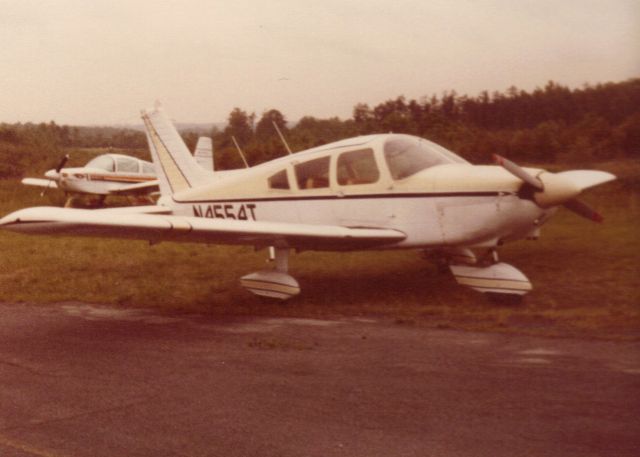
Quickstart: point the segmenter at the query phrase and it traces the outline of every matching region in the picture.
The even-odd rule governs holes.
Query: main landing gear
[[[450,248],[431,255],[440,267],[447,267],[454,276],[458,284],[469,287],[484,294],[492,301],[499,304],[517,304],[521,302],[525,294],[532,290],[532,285],[526,276],[520,271],[511,265],[499,261],[496,250],[492,249],[479,258],[468,248]],[[288,274],[288,260],[290,252],[290,248],[276,248],[270,247],[269,250],[273,268],[262,270],[241,277],[241,285],[246,289],[256,295],[269,298],[284,300],[294,297],[300,293],[300,287],[296,279]]]
[[[288,266],[289,248],[270,248],[270,259],[273,259],[274,269],[263,270],[246,275],[241,278],[241,285],[246,289],[254,294],[259,296],[284,300],[291,298],[300,293],[300,288],[297,280],[288,274]]]

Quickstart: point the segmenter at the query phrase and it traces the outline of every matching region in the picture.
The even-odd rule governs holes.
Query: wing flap
[[[155,214],[135,214],[110,210],[89,210],[49,207],[35,207],[20,210],[6,216],[0,220],[0,228],[17,232],[32,234],[86,236],[148,240],[154,242],[166,241],[207,243],[214,244],[231,244],[286,247],[311,250],[355,250],[392,244],[401,241],[407,236],[398,230],[370,228],[351,228],[338,226],[200,218]]]

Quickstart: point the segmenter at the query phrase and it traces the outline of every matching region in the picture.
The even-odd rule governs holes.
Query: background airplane
[[[298,281],[287,273],[290,250],[420,249],[432,253],[449,267],[458,283],[502,300],[517,301],[533,287],[522,271],[498,260],[497,249],[506,242],[537,237],[541,227],[561,205],[591,220],[600,221],[602,217],[576,198],[583,190],[616,179],[612,174],[600,171],[578,170],[557,173],[522,167],[496,155],[497,165],[473,165],[445,148],[424,139],[408,135],[386,134],[351,138],[282,157],[247,169],[210,173],[197,164],[164,111],[158,108],[142,115],[161,193],[158,205],[123,209],[87,210],[52,208],[28,208],[11,213],[0,220],[0,227],[17,232],[36,234],[111,237],[165,241],[252,245],[257,249],[273,246],[275,253],[274,267],[244,276],[240,283],[256,295],[285,299],[300,293]]]
[[[71,206],[76,195],[90,195],[99,197],[98,204],[102,205],[106,197],[110,195],[118,195],[131,197],[148,197],[158,192],[158,185],[153,164],[147,161],[121,154],[108,153],[95,157],[82,167],[64,168],[70,156],[66,154],[55,169],[48,170],[44,175],[46,179],[36,178],[23,178],[22,183],[26,185],[39,186],[44,188],[42,195],[49,189],[58,189],[63,191],[68,197],[65,203],[66,207]],[[205,170],[213,171],[213,152],[211,138],[205,137],[200,137],[194,151],[194,155],[199,165]],[[147,198],[146,203],[151,201]]]

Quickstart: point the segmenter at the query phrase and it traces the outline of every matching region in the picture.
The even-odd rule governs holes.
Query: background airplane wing
[[[359,249],[396,243],[404,239],[406,235],[398,230],[370,228],[351,228],[339,226],[200,218],[157,214],[141,214],[128,211],[102,210],[88,210],[52,207],[35,207],[20,210],[6,216],[0,220],[0,228],[23,233],[58,235],[106,237],[148,240],[152,242],[168,241],[181,242],[195,242],[217,244],[242,244],[246,245],[287,247],[311,250],[344,250]]]
[[[47,179],[33,178],[23,178],[21,182],[23,183],[21,184],[36,186],[52,188],[56,188],[58,187],[55,181]]]
[[[157,180],[154,180],[145,182],[133,184],[126,184],[114,189],[110,189],[109,193],[115,195],[139,195],[148,194],[159,191],[159,185]]]

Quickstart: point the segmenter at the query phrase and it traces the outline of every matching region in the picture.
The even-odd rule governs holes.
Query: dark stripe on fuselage
[[[125,176],[109,175],[89,174],[89,180],[94,181],[121,182],[124,183],[138,183],[150,181],[157,179],[155,176],[151,177],[139,176],[133,176],[129,175]]]
[[[396,193],[353,195],[346,195],[340,196],[336,195],[308,196],[287,196],[273,197],[241,198],[218,199],[206,200],[180,200],[173,197],[175,203],[190,204],[229,203],[234,202],[257,202],[280,201],[299,201],[322,200],[372,199],[399,198],[430,198],[453,197],[493,197],[511,195],[516,195],[512,192],[446,192],[442,193]]]

